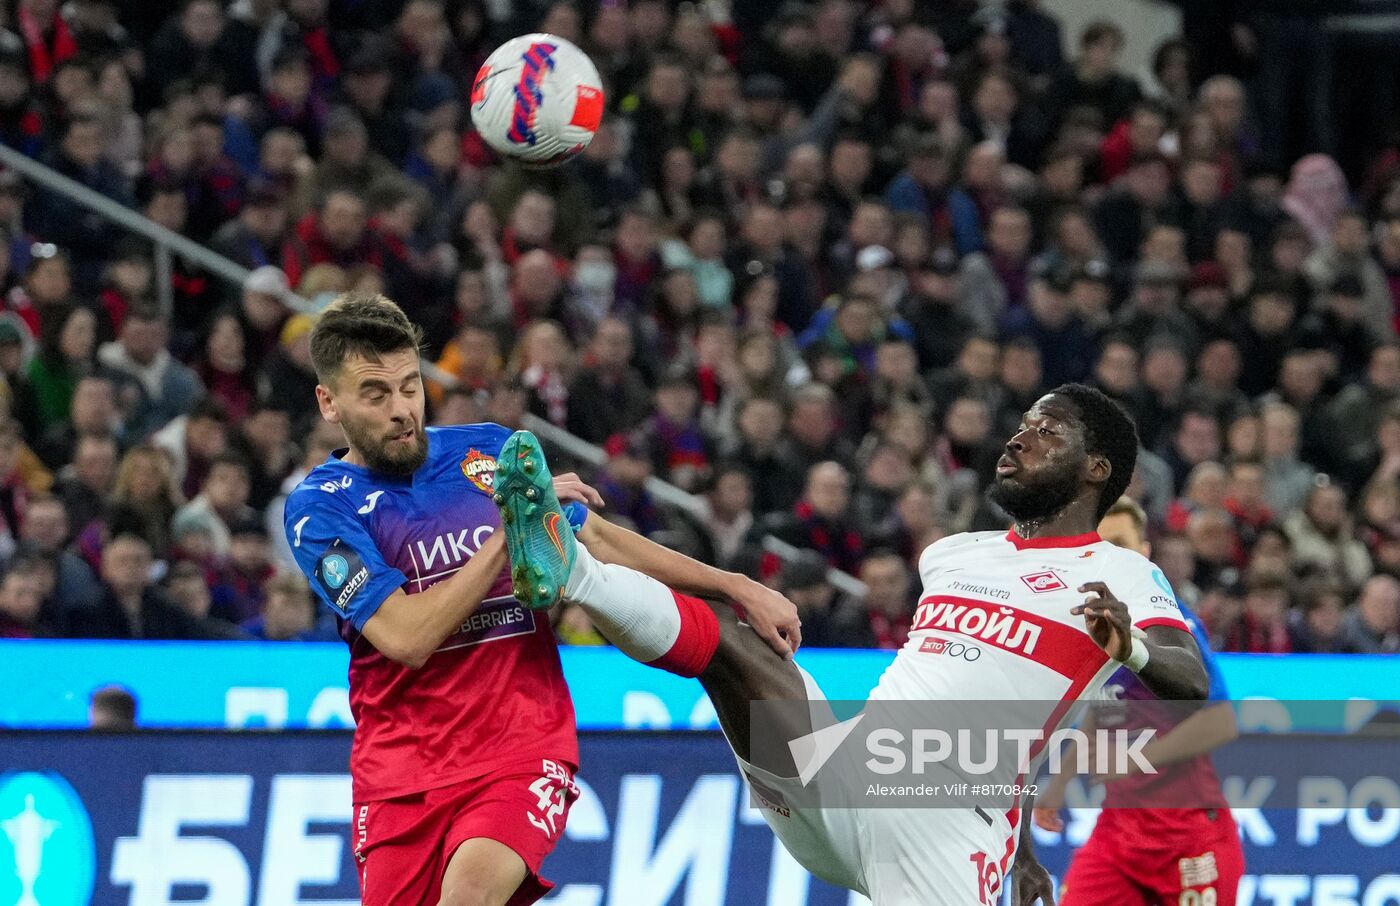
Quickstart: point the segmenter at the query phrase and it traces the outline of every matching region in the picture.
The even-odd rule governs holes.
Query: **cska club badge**
[[[461,465],[461,470],[464,476],[483,493],[490,494],[494,492],[494,475],[496,468],[496,459],[473,448],[469,450]]]

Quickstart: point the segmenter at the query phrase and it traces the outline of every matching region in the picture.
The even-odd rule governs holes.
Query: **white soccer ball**
[[[587,55],[568,40],[549,34],[531,34],[512,39],[495,50],[484,63],[474,81],[471,96],[471,120],[487,144],[498,151],[537,168],[556,165],[581,152],[593,138],[603,115],[604,94],[599,73]]]

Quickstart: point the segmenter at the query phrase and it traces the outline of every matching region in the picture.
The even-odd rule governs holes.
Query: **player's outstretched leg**
[[[776,655],[756,633],[738,621],[728,604],[707,602],[675,591],[652,577],[627,567],[599,562],[573,536],[553,489],[553,480],[536,436],[523,430],[512,435],[498,455],[494,498],[501,511],[516,598],[529,607],[546,608],[565,598],[580,605],[604,637],[633,659],[683,676],[699,678],[714,704],[722,727],[739,757],[750,760],[750,703],[756,701],[806,701],[807,690],[800,668]],[[792,709],[798,725],[783,730],[795,738],[811,731],[801,708]],[[790,757],[786,764],[762,765],[777,775],[793,776]]]
[[[819,691],[794,662],[782,659],[749,627],[740,623],[728,603],[707,602],[675,591],[654,578],[624,566],[599,562],[577,539],[556,539],[551,527],[570,532],[552,491],[552,481],[535,437],[522,431],[510,439],[499,456],[495,484],[519,599],[529,606],[542,606],[564,598],[581,605],[601,634],[633,659],[685,676],[698,677],[715,707],[719,722],[760,802],[768,804],[762,814],[787,849],[804,867],[831,883],[864,892],[855,822],[832,820],[837,811],[786,807],[783,802],[805,785],[786,742],[810,735],[815,725],[811,710],[825,708],[823,727],[830,712]],[[753,746],[751,703],[791,700],[795,707],[773,708],[762,729],[776,745]]]

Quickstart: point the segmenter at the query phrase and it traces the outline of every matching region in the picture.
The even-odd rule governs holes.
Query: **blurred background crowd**
[[[252,270],[242,287],[230,287],[177,256],[167,286],[157,286],[151,249],[70,200],[0,171],[0,636],[334,639],[330,616],[318,614],[281,536],[281,497],[342,441],[317,415],[306,340],[314,318],[288,304],[292,292],[319,305],[345,290],[384,291],[426,329],[428,357],[456,382],[429,387],[433,423],[520,422],[529,411],[606,450],[606,463],[590,470],[615,518],[678,549],[774,583],[801,606],[807,645],[896,647],[904,642],[916,601],[918,552],[945,533],[1007,526],[983,494],[1001,447],[1032,400],[1061,381],[1088,381],[1134,414],[1143,446],[1130,494],[1146,508],[1155,560],[1226,651],[1375,653],[1400,651],[1400,81],[1394,54],[1353,58],[1374,91],[1335,84],[1292,18],[1269,3],[1184,3],[1184,35],[1163,39],[1145,73],[1124,68],[1120,26],[1096,21],[1073,36],[1036,0],[489,2],[482,0],[16,0],[0,22],[0,141]],[[532,172],[494,156],[470,127],[466,101],[479,63],[504,38],[534,29],[567,37],[590,52],[606,82],[609,111],[592,146],[564,168]],[[678,510],[647,491],[653,475],[696,495],[704,506]],[[580,611],[557,616],[563,641],[602,643]],[[831,566],[865,582],[863,598],[836,591]],[[764,550],[770,534],[805,552],[785,561]]]

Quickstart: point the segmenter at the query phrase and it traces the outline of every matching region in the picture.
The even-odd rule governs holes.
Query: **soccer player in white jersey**
[[[1201,701],[1209,680],[1167,580],[1142,555],[1104,543],[1095,530],[1101,516],[1127,487],[1134,468],[1138,441],[1133,423],[1120,407],[1096,389],[1066,384],[1032,405],[998,463],[991,496],[1015,522],[1009,531],[964,533],[940,540],[924,551],[919,562],[923,591],[910,636],[872,694],[872,701],[1011,701],[1032,708],[1047,737],[1070,721],[1076,703],[1096,693],[1113,671],[1125,665],[1160,699]],[[691,595],[723,597],[737,579],[596,518],[587,518],[575,538],[548,531],[561,520],[537,441],[523,431],[513,438],[520,452],[500,456],[495,482],[518,598],[530,607],[552,606],[562,596],[583,606],[605,637],[643,663],[682,646],[713,703],[724,731],[772,829],[793,856],[817,877],[868,895],[876,906],[990,906],[1011,878],[1017,903],[1053,902],[1047,873],[1034,861],[1023,811],[1031,805],[1008,798],[1005,808],[800,808],[785,803],[802,801],[804,767],[786,750],[755,765],[749,712],[752,701],[825,701],[809,674],[760,639],[776,630],[770,622],[750,629],[724,603],[708,605]],[[790,741],[811,733],[811,717],[796,717],[779,731]],[[947,655],[972,647],[981,650],[977,660]],[[782,627],[795,651],[800,638],[790,625]]]

